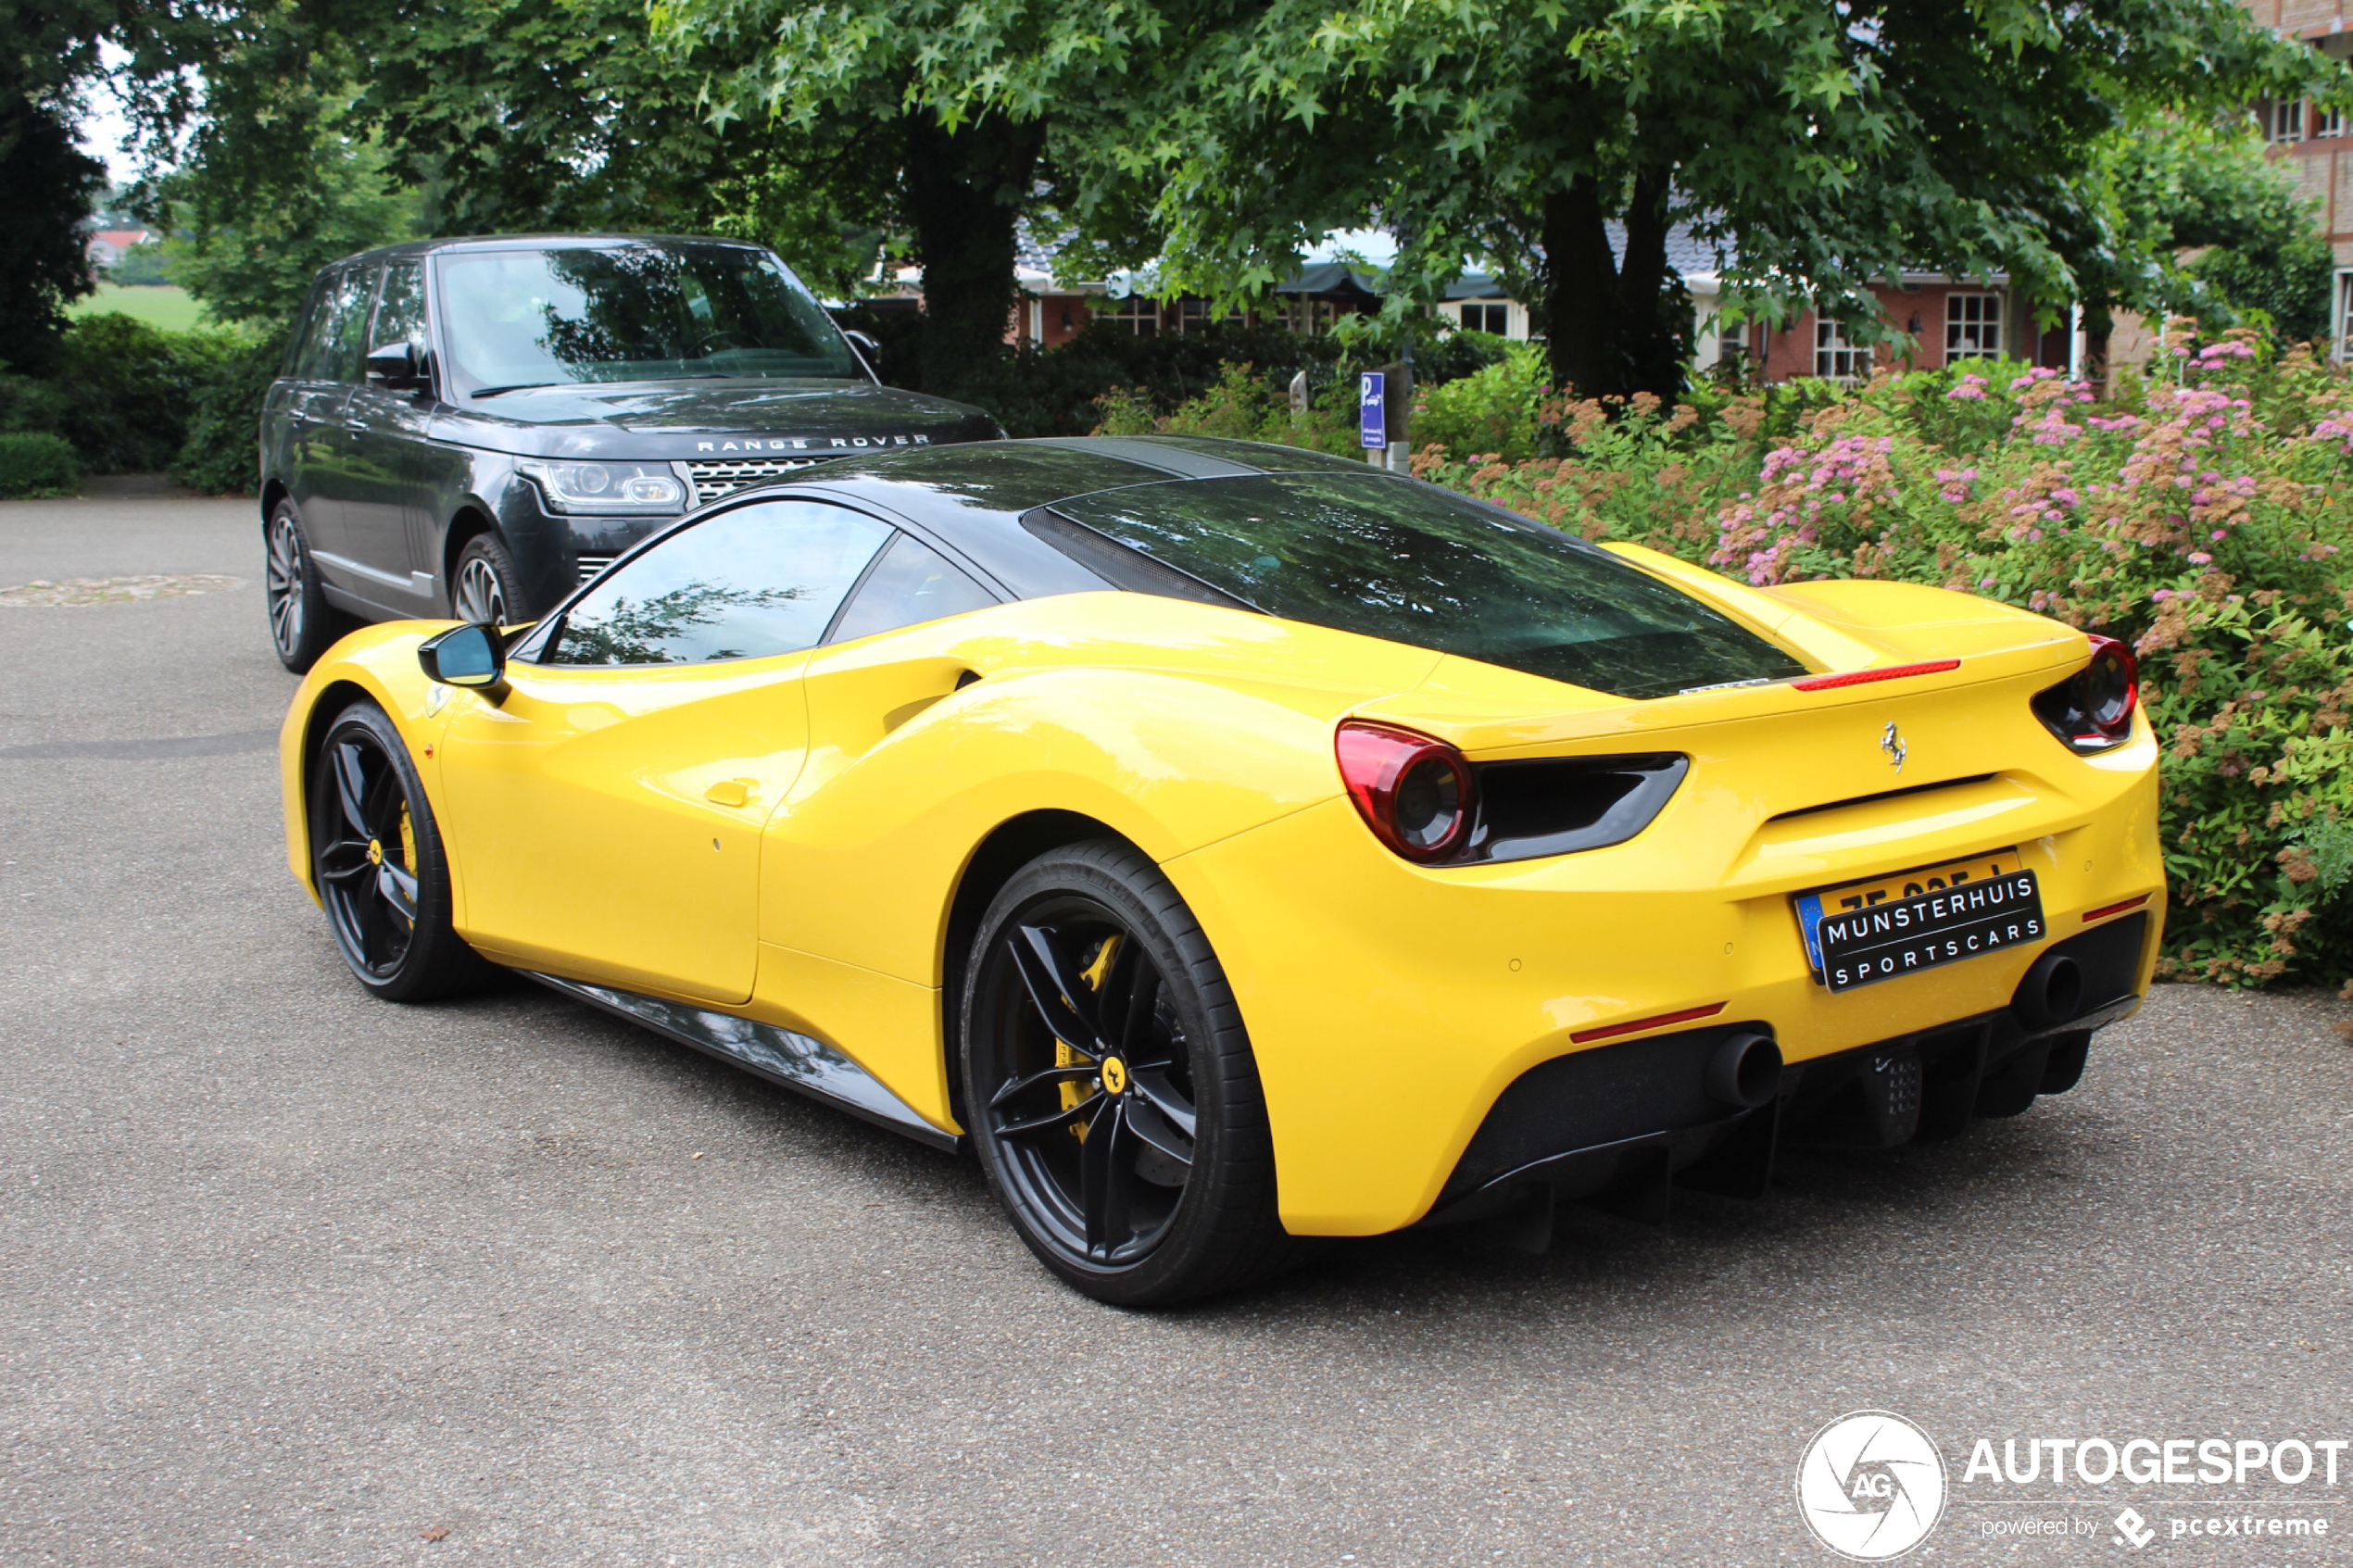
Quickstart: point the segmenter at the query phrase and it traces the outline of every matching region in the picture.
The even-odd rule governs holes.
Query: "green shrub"
[[[1319,407],[1335,383],[1346,381],[1353,410],[1353,372],[1341,342],[1329,335],[1303,336],[1276,326],[1219,323],[1186,332],[1137,336],[1123,326],[1098,320],[1053,349],[1010,346],[1000,360],[956,386],[928,386],[921,376],[921,317],[856,305],[836,313],[842,324],[875,335],[883,348],[882,379],[890,385],[961,399],[987,408],[1013,437],[1082,434],[1097,429],[1104,416],[1097,403],[1116,391],[1123,406],[1148,404],[1156,417],[1173,416],[1190,400],[1213,393],[1233,364],[1252,364],[1259,376],[1285,395],[1292,377],[1304,370]],[[1503,340],[1460,332],[1433,345],[1416,347],[1417,383],[1435,386],[1477,370],[1504,356]]]
[[[212,495],[257,495],[258,488],[258,428],[262,408],[283,357],[283,339],[273,337],[234,349],[217,359],[195,388],[185,426],[186,434],[170,468],[171,477],[182,484]]]
[[[72,446],[61,437],[44,432],[0,433],[0,497],[12,498],[74,495],[79,488],[79,470]]]
[[[1408,431],[1416,450],[1434,444],[1458,455],[1486,454],[1512,462],[1538,457],[1542,407],[1550,393],[1550,371],[1541,344],[1512,344],[1504,358],[1460,378],[1434,385],[1417,377]]]
[[[65,388],[53,381],[17,374],[0,373],[0,432],[22,432],[60,433],[69,416],[71,399]]]

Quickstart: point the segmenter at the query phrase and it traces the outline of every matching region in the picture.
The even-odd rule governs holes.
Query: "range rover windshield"
[[[1055,504],[1051,514],[1032,514],[1026,525],[1115,586],[1177,596],[1214,597],[1277,616],[1458,655],[1627,697],[1653,697],[1705,686],[1775,680],[1805,673],[1798,660],[1713,608],[1608,552],[1551,528],[1434,487],[1385,477],[1317,473],[1139,484]]]
[[[458,391],[477,397],[545,385],[706,378],[863,378],[852,352],[817,302],[769,254],[752,247],[711,244],[632,243],[610,245],[449,253],[436,260],[447,349]]]

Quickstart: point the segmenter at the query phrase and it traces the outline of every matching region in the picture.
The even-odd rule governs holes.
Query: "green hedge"
[[[283,340],[273,337],[240,347],[220,358],[195,391],[185,424],[185,434],[170,470],[176,482],[211,495],[257,495],[258,490],[258,426],[262,408],[283,358]]]
[[[201,473],[200,489],[252,491],[254,433],[249,423],[244,438],[245,466],[233,474],[215,455],[226,443],[221,426],[225,409],[243,406],[255,357],[263,351],[244,334],[221,332],[169,332],[119,313],[101,313],[75,320],[63,334],[56,370],[43,378],[0,373],[0,432],[39,433],[69,442],[82,471],[90,473],[159,472]],[[190,437],[196,431],[204,433],[191,453]],[[271,345],[266,356],[274,368],[277,349]]]
[[[44,433],[0,433],[0,497],[12,498],[74,495],[78,491],[80,473],[73,447],[60,436]]]
[[[1010,346],[998,361],[955,387],[928,387],[920,374],[921,316],[857,306],[835,312],[840,323],[875,336],[884,350],[882,379],[893,386],[958,398],[988,410],[1015,437],[1084,434],[1095,429],[1104,417],[1103,400],[1110,397],[1129,414],[1141,408],[1164,416],[1218,386],[1235,365],[1249,365],[1257,378],[1282,390],[1302,370],[1320,401],[1334,383],[1354,373],[1345,347],[1332,335],[1303,336],[1279,327],[1217,324],[1187,332],[1137,336],[1122,324],[1090,321],[1076,337],[1051,349]],[[1416,347],[1416,384],[1436,386],[1467,375],[1504,358],[1504,341],[1475,333],[1457,333]]]

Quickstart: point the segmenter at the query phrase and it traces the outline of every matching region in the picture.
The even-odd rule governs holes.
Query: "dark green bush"
[[[71,399],[63,386],[50,380],[23,375],[0,373],[0,433],[36,432],[59,434],[69,416]]]
[[[956,387],[925,386],[920,373],[921,318],[913,313],[854,307],[837,314],[842,324],[872,334],[883,346],[882,378],[891,385],[953,397],[986,408],[1014,436],[1088,434],[1102,420],[1099,401],[1118,388],[1125,407],[1139,398],[1163,414],[1217,387],[1231,365],[1248,364],[1259,380],[1281,388],[1302,370],[1317,395],[1347,371],[1344,346],[1332,336],[1303,336],[1279,327],[1217,325],[1182,333],[1137,336],[1123,326],[1097,320],[1055,348],[1009,347],[998,363]],[[1504,357],[1503,340],[1465,333],[1416,349],[1416,384],[1435,385],[1472,372]]]
[[[179,483],[212,495],[255,495],[258,491],[258,432],[262,407],[283,356],[283,340],[274,336],[222,355],[196,390],[188,414],[185,437],[170,469]]]
[[[8,498],[73,495],[79,488],[79,472],[73,447],[60,436],[34,431],[0,433],[0,496]]]
[[[163,332],[121,314],[102,313],[77,320],[64,335],[59,369],[52,380],[69,393],[71,402],[58,432],[71,441],[86,471],[98,473],[158,472],[168,468],[182,446],[193,401],[198,388],[239,340],[221,333]]]

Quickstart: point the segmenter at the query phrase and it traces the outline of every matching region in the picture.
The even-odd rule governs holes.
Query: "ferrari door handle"
[[[731,779],[718,782],[708,787],[704,797],[707,801],[724,807],[736,808],[745,806],[751,801],[757,781],[742,779]]]

